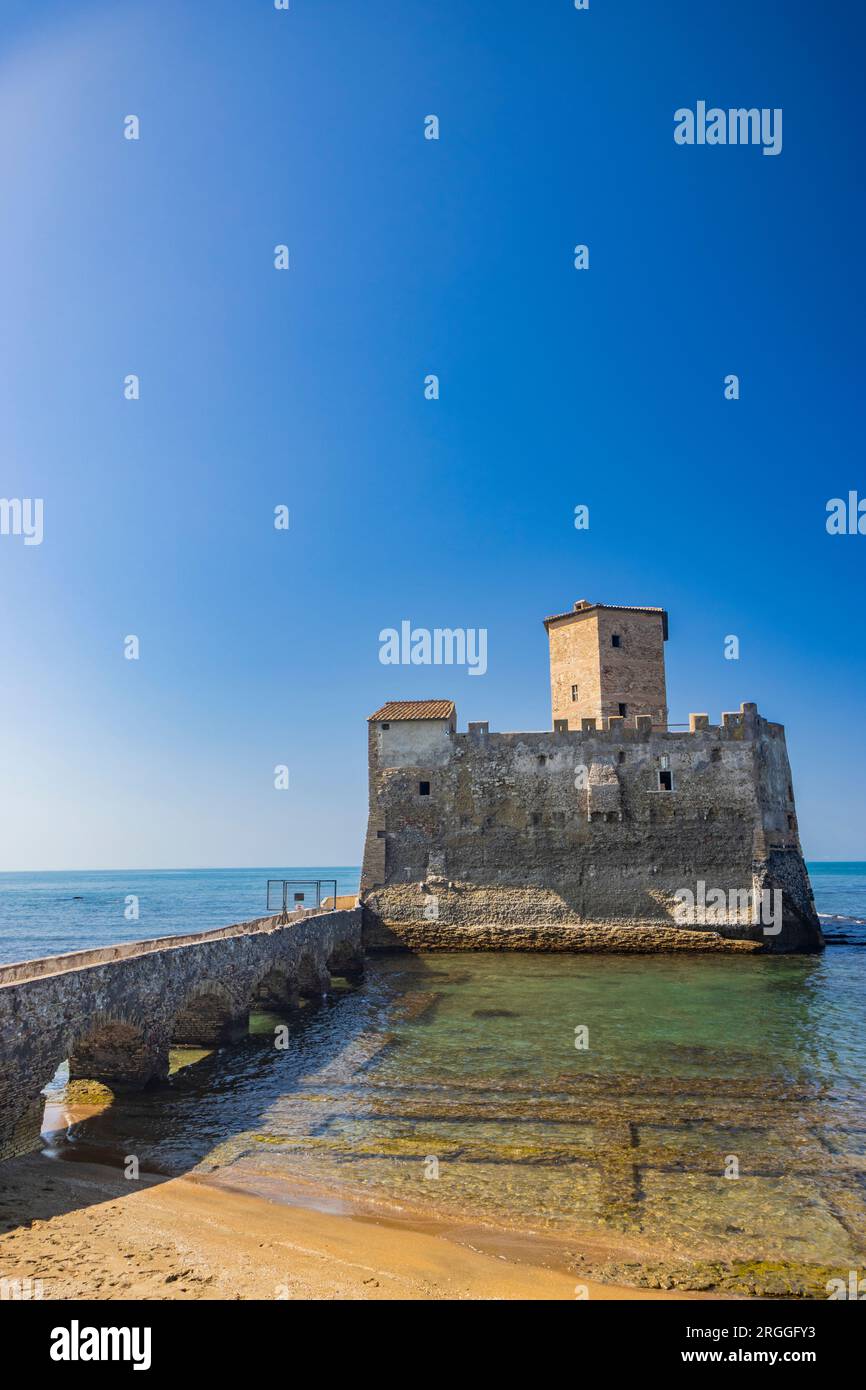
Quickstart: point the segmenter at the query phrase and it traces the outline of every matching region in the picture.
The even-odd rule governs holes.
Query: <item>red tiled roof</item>
[[[599,603],[587,603],[585,607],[575,608],[562,613],[552,615],[544,619],[544,625],[566,618],[572,617],[599,609],[627,612],[636,612],[661,614],[663,622],[664,638],[667,639],[668,633],[668,616],[666,610],[657,606],[615,605]]]
[[[390,721],[436,719],[448,719],[455,713],[455,703],[450,700],[418,700],[414,701],[394,701],[388,702],[370,716],[369,720],[383,720]]]

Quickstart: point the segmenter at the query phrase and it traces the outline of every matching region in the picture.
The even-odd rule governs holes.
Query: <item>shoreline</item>
[[[144,1176],[132,1185],[117,1168],[34,1154],[4,1162],[0,1211],[0,1278],[41,1281],[44,1300],[115,1299],[235,1300],[239,1299],[552,1300],[689,1300],[729,1298],[733,1295],[640,1288],[591,1280],[564,1266],[565,1246],[556,1240],[396,1211],[362,1211],[350,1199],[310,1185],[267,1178],[254,1193],[231,1181],[228,1170],[209,1178]],[[586,1247],[602,1248],[598,1237],[588,1237]]]

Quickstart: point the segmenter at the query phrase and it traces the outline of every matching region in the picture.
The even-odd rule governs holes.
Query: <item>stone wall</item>
[[[371,734],[370,823],[362,881],[366,942],[372,949],[402,944],[443,948],[610,949],[715,949],[720,942],[742,942],[771,951],[819,949],[822,942],[798,838],[783,726],[761,719],[751,704],[712,727],[704,715],[693,717],[693,732],[661,732],[645,717],[634,730],[614,720],[608,729],[491,735],[484,727],[432,741],[430,732],[412,749],[404,731],[397,746],[386,733]],[[783,931],[772,936],[743,909],[722,916],[697,910],[692,930],[681,931],[679,890],[699,891],[699,883],[727,894],[777,888],[783,893]],[[660,790],[659,771],[670,770],[674,790]]]
[[[594,718],[600,723],[611,716],[618,716],[620,702],[626,705],[626,719],[649,714],[657,727],[666,727],[667,715],[664,651],[666,616],[662,611],[626,610],[595,605],[547,620],[550,654],[551,697],[553,721],[567,719],[570,728],[580,730],[584,718]],[[613,646],[614,635],[619,639],[619,645]]]
[[[169,1047],[173,1044],[221,1045],[246,1035],[251,1007],[257,1001],[290,1003],[298,994],[317,995],[327,990],[331,975],[355,974],[362,969],[361,909],[265,918],[209,933],[127,944],[0,967],[0,1159],[37,1147],[44,1103],[40,1093],[64,1060],[69,1059],[71,1077],[102,1081],[114,1090],[140,1087],[167,1076]]]

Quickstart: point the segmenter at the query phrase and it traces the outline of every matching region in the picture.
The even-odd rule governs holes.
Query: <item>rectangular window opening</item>
[[[420,781],[419,786],[419,795],[424,796],[430,796],[430,781]]]
[[[627,704],[620,702],[618,705],[619,716],[624,718],[627,717]]]
[[[612,634],[611,641],[612,647],[617,648],[621,648],[621,638],[620,634]]]
[[[661,769],[658,774],[659,786],[659,790],[664,791],[673,791],[672,772],[668,769]]]
[[[577,702],[579,695],[579,689],[578,685],[574,684],[571,687],[571,698],[572,702]]]

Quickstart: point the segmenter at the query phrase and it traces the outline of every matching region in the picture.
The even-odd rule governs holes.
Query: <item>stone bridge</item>
[[[128,943],[0,967],[0,1160],[38,1148],[44,1103],[41,1092],[67,1058],[72,1079],[100,1080],[113,1090],[136,1089],[167,1077],[171,1045],[225,1045],[246,1036],[252,1008],[289,1008],[301,997],[317,997],[328,991],[331,975],[352,976],[362,971],[361,908],[263,918],[208,932]]]

